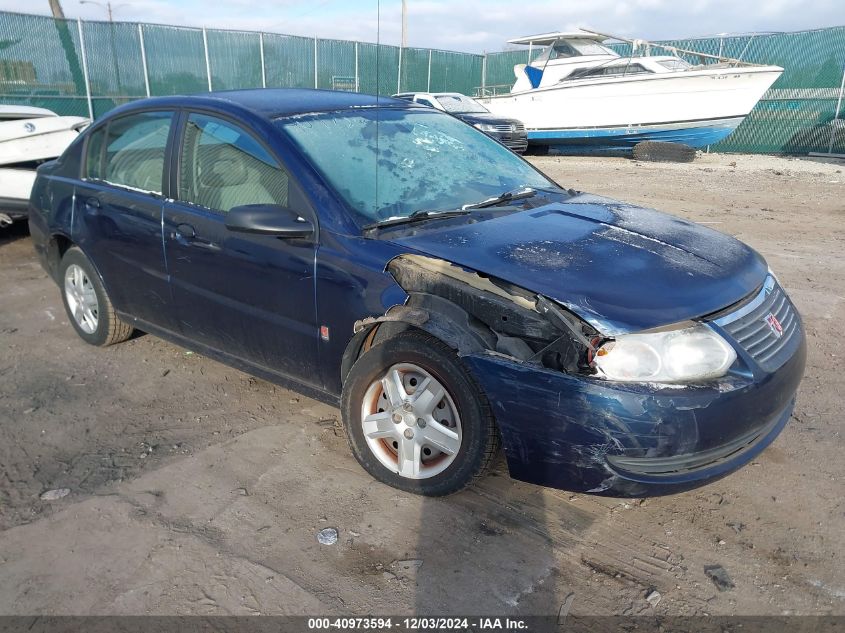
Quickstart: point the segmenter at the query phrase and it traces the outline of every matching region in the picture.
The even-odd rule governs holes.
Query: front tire
[[[485,473],[498,447],[498,434],[488,401],[479,386],[452,349],[436,338],[424,332],[410,329],[368,350],[352,367],[343,386],[342,413],[349,445],[358,462],[376,479],[401,490],[428,496],[443,496],[462,490]]]
[[[79,336],[87,343],[98,346],[107,346],[127,340],[133,334],[133,328],[119,319],[116,314],[98,274],[92,263],[78,247],[71,247],[62,258],[60,266],[60,280],[63,302],[68,318]]]

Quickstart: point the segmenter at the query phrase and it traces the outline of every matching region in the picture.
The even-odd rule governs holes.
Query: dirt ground
[[[845,474],[842,423],[845,302],[845,163],[761,157],[706,155],[690,165],[639,164],[628,159],[541,158],[531,160],[562,184],[663,209],[737,236],[763,253],[802,312],[809,340],[809,360],[795,415],[779,439],[750,466],[715,484],[677,496],[627,501],[570,494],[510,481],[503,463],[477,486],[449,499],[424,499],[390,489],[368,477],[349,454],[334,409],[146,335],[106,350],[89,347],[76,337],[66,319],[58,291],[36,262],[26,230],[19,226],[0,235],[0,614],[335,614],[473,613],[556,614],[571,594],[571,614],[845,614]],[[709,565],[722,565],[736,587],[721,592],[703,571]],[[319,545],[315,533],[329,526],[339,531],[336,545]],[[71,493],[55,501],[41,500],[42,493],[65,487]]]

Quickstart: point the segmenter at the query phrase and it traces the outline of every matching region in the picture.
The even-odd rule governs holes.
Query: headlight
[[[496,132],[496,126],[491,124],[479,123],[473,124],[473,126],[483,132],[488,133],[492,133]]]
[[[736,352],[722,337],[705,325],[695,324],[683,328],[666,331],[621,335],[601,346],[596,352],[594,363],[600,374],[610,380],[632,382],[686,382],[713,379],[724,375],[736,359]]]

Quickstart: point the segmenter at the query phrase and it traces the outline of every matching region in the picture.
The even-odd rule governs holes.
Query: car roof
[[[352,108],[383,106],[408,107],[407,102],[387,97],[343,91],[289,88],[276,88],[272,89],[254,89],[211,92],[208,97],[226,100],[239,105],[270,118],[314,112],[342,110]]]
[[[300,114],[370,107],[397,107],[402,108],[421,107],[403,100],[379,96],[350,92],[313,89],[287,88],[249,89],[221,91],[181,96],[159,97],[137,101],[120,108],[121,112],[153,106],[168,107],[200,107],[205,106],[220,109],[230,105],[245,109],[263,118],[269,119]]]

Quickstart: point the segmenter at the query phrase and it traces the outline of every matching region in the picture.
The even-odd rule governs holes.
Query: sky
[[[594,0],[575,2],[569,0],[518,2],[499,0],[408,0],[408,45],[479,53],[507,49],[507,39],[544,32],[573,29],[582,26],[613,34],[654,40],[735,33],[801,30],[845,25],[844,0],[769,0],[762,2],[744,2],[740,0]],[[379,12],[377,0],[171,0],[116,0],[112,3],[115,20],[138,21],[215,28],[226,28],[367,41],[398,45],[401,39],[401,0],[381,0]],[[61,0],[65,15],[72,18],[106,19],[105,0],[99,5],[77,0]],[[0,10],[49,14],[49,0],[0,0]]]

